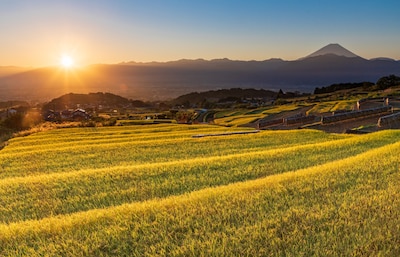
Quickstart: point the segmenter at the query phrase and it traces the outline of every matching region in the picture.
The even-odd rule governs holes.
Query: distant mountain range
[[[203,59],[142,63],[132,62],[109,65],[99,64],[69,71],[59,68],[51,67],[29,70],[8,69],[5,73],[5,68],[0,67],[0,101],[11,100],[48,100],[67,93],[111,92],[131,99],[150,100],[164,100],[173,98],[187,93],[228,88],[252,88],[279,91],[290,91],[311,92],[317,87],[326,86],[336,83],[359,82],[366,81],[375,82],[381,77],[393,74],[400,75],[400,61],[387,58],[378,58],[367,60],[349,51],[338,44],[330,44],[307,56],[293,61],[287,61],[280,59],[273,59],[261,61],[238,61],[226,59],[204,60]]]

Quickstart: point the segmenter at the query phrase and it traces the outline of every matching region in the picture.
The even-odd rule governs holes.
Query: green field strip
[[[125,127],[118,129],[113,132],[103,133],[99,132],[94,134],[90,133],[85,134],[81,132],[75,133],[72,131],[64,132],[56,137],[53,133],[49,132],[45,134],[37,134],[24,138],[16,138],[9,141],[9,144],[13,144],[13,148],[10,150],[6,147],[6,151],[16,151],[33,148],[40,146],[48,147],[49,145],[54,146],[55,144],[64,145],[62,144],[72,145],[77,142],[81,144],[94,144],[103,142],[107,142],[107,140],[113,140],[122,141],[126,139],[131,141],[136,140],[151,140],[163,138],[177,138],[186,136],[190,136],[197,131],[199,132],[216,131],[224,131],[228,130],[233,131],[238,129],[236,128],[230,128],[218,127],[204,126],[196,129],[191,127],[184,130],[182,130],[171,128],[172,131],[165,131],[161,133],[157,132],[138,133],[137,129],[131,130]]]
[[[139,139],[134,142],[113,143],[101,145],[92,145],[78,144],[74,146],[64,148],[59,146],[38,149],[27,152],[22,151],[18,152],[8,153],[8,149],[13,150],[13,145],[11,142],[4,151],[0,151],[0,178],[16,176],[21,176],[44,173],[61,172],[77,170],[88,168],[94,168],[165,161],[177,159],[188,159],[199,156],[208,156],[221,155],[240,152],[249,149],[272,149],[289,146],[347,138],[349,136],[327,134],[319,131],[309,131],[303,130],[299,132],[284,131],[274,132],[264,131],[251,136],[247,135],[239,135],[222,137],[210,139],[193,139],[190,133],[190,138],[184,139],[164,140],[163,138],[149,142],[142,143]],[[65,130],[65,135],[68,136],[68,130]]]
[[[264,150],[247,150],[240,153],[206,157],[194,157],[184,160],[176,160],[159,163],[147,163],[140,165],[130,165],[109,167],[98,169],[81,170],[44,175],[9,178],[0,180],[0,188],[1,202],[0,217],[4,217],[2,222],[11,222],[23,219],[35,219],[55,215],[69,213],[96,208],[101,208],[136,201],[141,201],[159,197],[182,194],[196,190],[263,177],[322,164],[362,153],[371,149],[392,143],[400,134],[393,132],[381,132],[374,134],[326,142],[292,146],[284,148]],[[41,212],[36,211],[39,204]]]
[[[337,102],[335,106],[333,107],[332,107],[331,111],[346,110],[351,111],[355,105],[357,101],[356,100],[350,101],[346,101],[342,100],[342,101]]]
[[[0,226],[0,255],[7,256],[26,255],[33,256],[77,256],[126,255],[149,256],[159,255],[176,256],[199,256],[208,254],[222,256],[326,256],[397,256],[400,251],[399,239],[400,207],[400,172],[399,167],[400,143],[393,143],[358,155],[317,166],[255,180],[232,184],[215,188],[209,188],[183,195],[101,209],[96,209],[69,215],[62,215],[35,221],[23,221]]]
[[[287,104],[289,105],[284,105],[269,107],[265,107],[252,110],[245,110],[238,112],[222,112],[227,115],[221,115],[221,113],[216,113],[216,119],[214,120],[215,124],[226,126],[237,126],[250,123],[255,121],[258,119],[263,118],[267,115],[277,114],[288,111],[292,111],[296,110],[300,108],[300,106],[293,104]]]
[[[141,134],[148,135],[152,135],[156,137],[161,134],[162,135],[166,133],[176,134],[182,131],[193,130],[203,130],[224,129],[219,127],[213,126],[191,126],[177,125],[171,126],[147,125],[142,126],[129,126],[107,127],[85,128],[68,128],[56,129],[43,132],[36,133],[29,136],[29,139],[23,137],[19,137],[11,139],[10,142],[13,142],[14,144],[18,144],[18,142],[24,143],[26,141],[34,143],[43,143],[36,140],[39,139],[45,141],[50,142],[54,140],[59,141],[59,140],[68,142],[67,141],[71,139],[90,138],[99,138],[109,136],[118,136],[141,135]],[[68,131],[69,138],[65,138],[66,131]]]
[[[50,135],[45,136],[51,139],[47,140],[42,137],[28,138],[17,143],[14,141],[10,141],[8,145],[13,145],[7,147],[1,152],[5,155],[15,153],[20,154],[24,154],[24,152],[30,152],[38,150],[46,151],[59,151],[72,150],[77,147],[77,142],[81,146],[90,146],[94,145],[105,146],[112,144],[124,143],[137,144],[151,144],[160,140],[172,140],[186,138],[190,138],[195,132],[223,131],[227,131],[226,127],[213,130],[208,129],[196,130],[190,130],[181,132],[165,133],[167,132],[162,133],[158,136],[154,136],[154,134],[131,134],[122,136],[117,134],[102,136],[98,136],[94,137],[89,135],[85,137],[75,137],[67,132],[65,134],[61,139],[54,138]],[[234,129],[229,131],[235,131]]]

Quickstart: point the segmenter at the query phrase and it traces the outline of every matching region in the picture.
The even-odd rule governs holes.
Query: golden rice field
[[[245,109],[243,110],[230,110],[217,112],[214,116],[214,123],[218,125],[225,126],[238,126],[254,122],[258,120],[266,117],[272,115],[292,111],[299,109],[299,104],[285,104],[287,105],[282,105],[266,107],[252,110]]]
[[[201,125],[162,124],[156,125],[58,129],[11,139],[6,147],[0,151],[0,256],[400,256],[400,130],[390,130],[364,135],[330,134],[315,130],[263,131],[257,133],[193,138],[198,134],[235,132],[246,129]]]

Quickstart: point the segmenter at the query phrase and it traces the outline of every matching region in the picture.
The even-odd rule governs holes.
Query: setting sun
[[[60,65],[64,68],[70,68],[74,66],[74,61],[72,57],[68,55],[62,55],[61,59],[60,60]]]

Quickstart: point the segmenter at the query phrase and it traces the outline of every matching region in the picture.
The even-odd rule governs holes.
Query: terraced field
[[[213,137],[192,138],[198,134],[244,131],[244,129],[213,126],[191,126],[172,124],[156,125],[59,129],[12,139],[0,153],[0,256],[314,256],[396,256],[400,255],[400,151],[400,131],[390,130],[364,135],[330,134],[313,130],[279,131],[263,131],[252,134],[237,134]]]
[[[233,110],[217,112],[214,116],[214,123],[218,125],[227,126],[237,126],[246,124],[254,122],[258,120],[269,116],[273,116],[273,117],[277,115],[286,113],[286,115],[290,115],[287,113],[301,109],[301,106],[294,104],[289,104],[285,105],[267,107],[251,110],[231,111]]]

